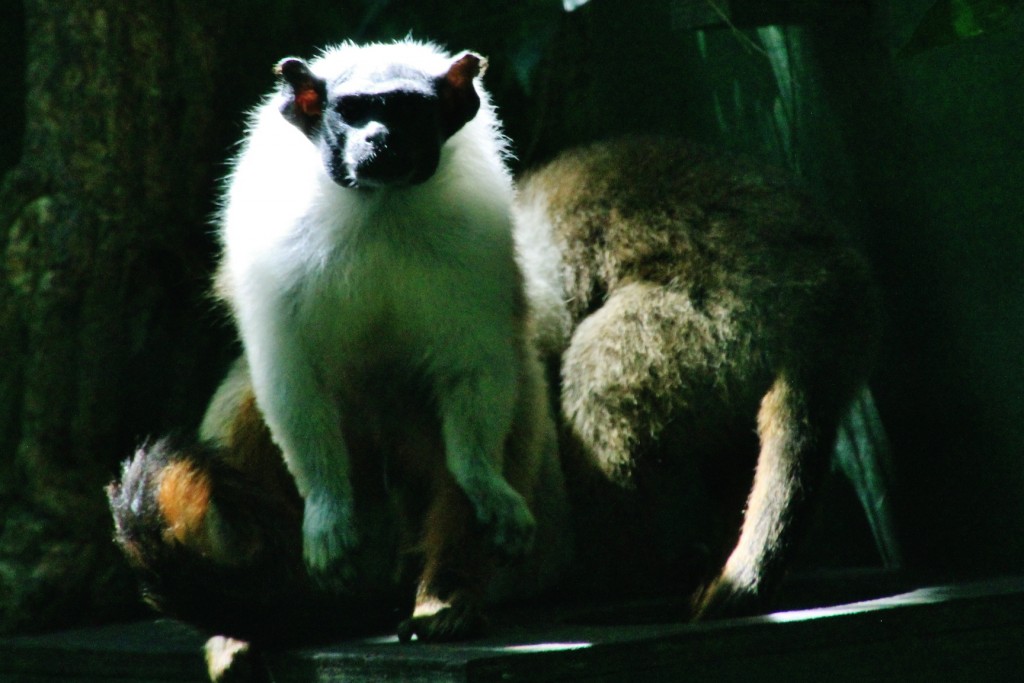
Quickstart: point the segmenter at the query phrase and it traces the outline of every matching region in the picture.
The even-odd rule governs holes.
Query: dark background
[[[121,65],[111,87],[137,93],[115,107],[113,130],[124,130],[126,152],[107,149],[99,159],[155,158],[161,176],[186,190],[150,203],[145,192],[127,204],[142,212],[159,203],[161,212],[142,227],[127,219],[131,212],[86,203],[93,221],[150,236],[125,248],[135,273],[121,304],[133,320],[128,332],[108,335],[107,348],[133,336],[133,344],[109,353],[95,374],[109,378],[95,393],[84,379],[74,386],[78,399],[55,418],[77,426],[70,430],[36,429],[52,406],[31,391],[45,346],[33,342],[36,290],[24,294],[17,279],[24,218],[33,198],[112,194],[119,178],[105,191],[77,181],[63,150],[90,143],[78,134],[51,149],[44,142],[66,123],[101,115],[110,98],[79,100],[75,88],[89,92],[90,69],[77,81],[38,66],[60,58],[75,66],[93,59],[90,52],[51,55],[42,45],[51,20],[62,38],[59,16],[93,17],[87,3],[28,1],[0,6],[0,172],[7,172],[0,200],[0,458],[0,631],[81,621],[84,614],[113,614],[124,600],[106,571],[32,573],[39,563],[67,564],[75,549],[47,554],[50,540],[107,543],[101,487],[142,437],[194,426],[233,349],[230,332],[204,296],[215,247],[208,222],[216,187],[248,109],[272,84],[270,66],[288,53],[310,57],[315,47],[348,38],[360,41],[412,36],[490,56],[486,79],[522,167],[541,161],[563,147],[628,131],[669,131],[752,153],[793,170],[857,232],[874,264],[887,304],[886,341],[872,387],[893,446],[896,523],[909,574],[919,580],[954,579],[1019,572],[1024,564],[1024,114],[1024,9],[1018,1],[976,0],[973,30],[956,32],[951,0],[804,2],[731,3],[702,0],[594,0],[567,14],[557,0],[445,1],[228,1],[215,10],[196,10],[205,0],[180,1],[149,17],[177,55],[154,79],[162,94],[150,132],[163,130],[160,117],[186,131],[178,139],[151,143],[132,127],[146,54],[132,40],[131,3],[97,3],[128,32],[109,42],[125,54],[106,58]],[[42,502],[72,492],[101,532],[68,531],[68,512]],[[66,378],[59,364],[47,371],[53,397]],[[194,51],[186,30],[198,26],[204,41]],[[72,319],[74,330],[89,314],[85,299]],[[732,27],[720,21],[715,8],[734,9]],[[36,110],[46,113],[48,123],[33,130]],[[108,558],[102,550],[87,559],[100,567]],[[75,610],[39,607],[75,602]]]

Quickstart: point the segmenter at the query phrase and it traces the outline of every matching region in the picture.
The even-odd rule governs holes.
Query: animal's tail
[[[302,561],[301,538],[302,503],[285,473],[273,482],[227,464],[230,460],[215,447],[199,444],[180,444],[169,438],[143,445],[123,467],[121,478],[108,486],[107,493],[115,524],[115,539],[140,580],[144,599],[159,611],[213,632],[259,643],[309,642],[358,630],[363,632],[393,624],[394,614],[371,596],[355,598],[331,596],[318,591],[308,578]]]

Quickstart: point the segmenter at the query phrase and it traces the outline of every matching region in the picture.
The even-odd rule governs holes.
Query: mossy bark
[[[219,149],[218,115],[213,98],[221,10],[216,3],[74,0],[24,0],[26,43],[25,122],[21,162],[6,175],[0,188],[0,631],[48,627],[108,616],[133,601],[134,586],[120,574],[102,488],[141,436],[193,419],[200,384],[207,381],[216,316],[196,316],[202,309],[210,249],[207,223]]]

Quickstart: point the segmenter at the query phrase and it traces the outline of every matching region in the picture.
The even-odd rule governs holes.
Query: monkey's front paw
[[[532,549],[535,533],[536,523],[524,498],[512,488],[505,485],[486,491],[480,496],[476,506],[477,519],[484,528],[485,537],[499,559],[507,561],[517,560],[523,557]]]
[[[326,494],[315,493],[307,497],[304,509],[303,532],[303,549],[305,563],[311,577],[321,588],[334,592],[340,591],[351,585],[356,576],[352,556],[358,542],[351,500],[340,500]]]

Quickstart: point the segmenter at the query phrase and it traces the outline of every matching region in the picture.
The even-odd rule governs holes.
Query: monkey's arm
[[[290,302],[280,296],[253,297],[238,316],[257,400],[304,501],[303,532],[303,550],[306,563],[312,573],[326,583],[351,580],[351,565],[346,557],[357,543],[349,468],[349,456],[341,430],[341,417],[335,401],[319,379],[310,361],[300,327],[288,314],[291,310]]]
[[[502,474],[502,453],[510,424],[510,414],[502,394],[507,390],[498,387],[505,378],[495,376],[487,369],[462,378],[458,385],[448,388],[441,402],[447,467],[472,503],[476,517],[492,536],[494,548],[499,554],[509,557],[518,557],[527,551],[532,543],[534,521],[523,497],[510,486]]]
[[[513,426],[513,421],[520,390],[521,359],[515,348],[515,330],[500,334],[508,323],[489,321],[483,324],[467,325],[458,339],[449,340],[438,363],[438,398],[447,468],[471,502],[476,518],[486,529],[494,549],[500,555],[513,558],[522,557],[532,545],[535,522],[523,496],[510,485],[505,476],[505,445]]]

